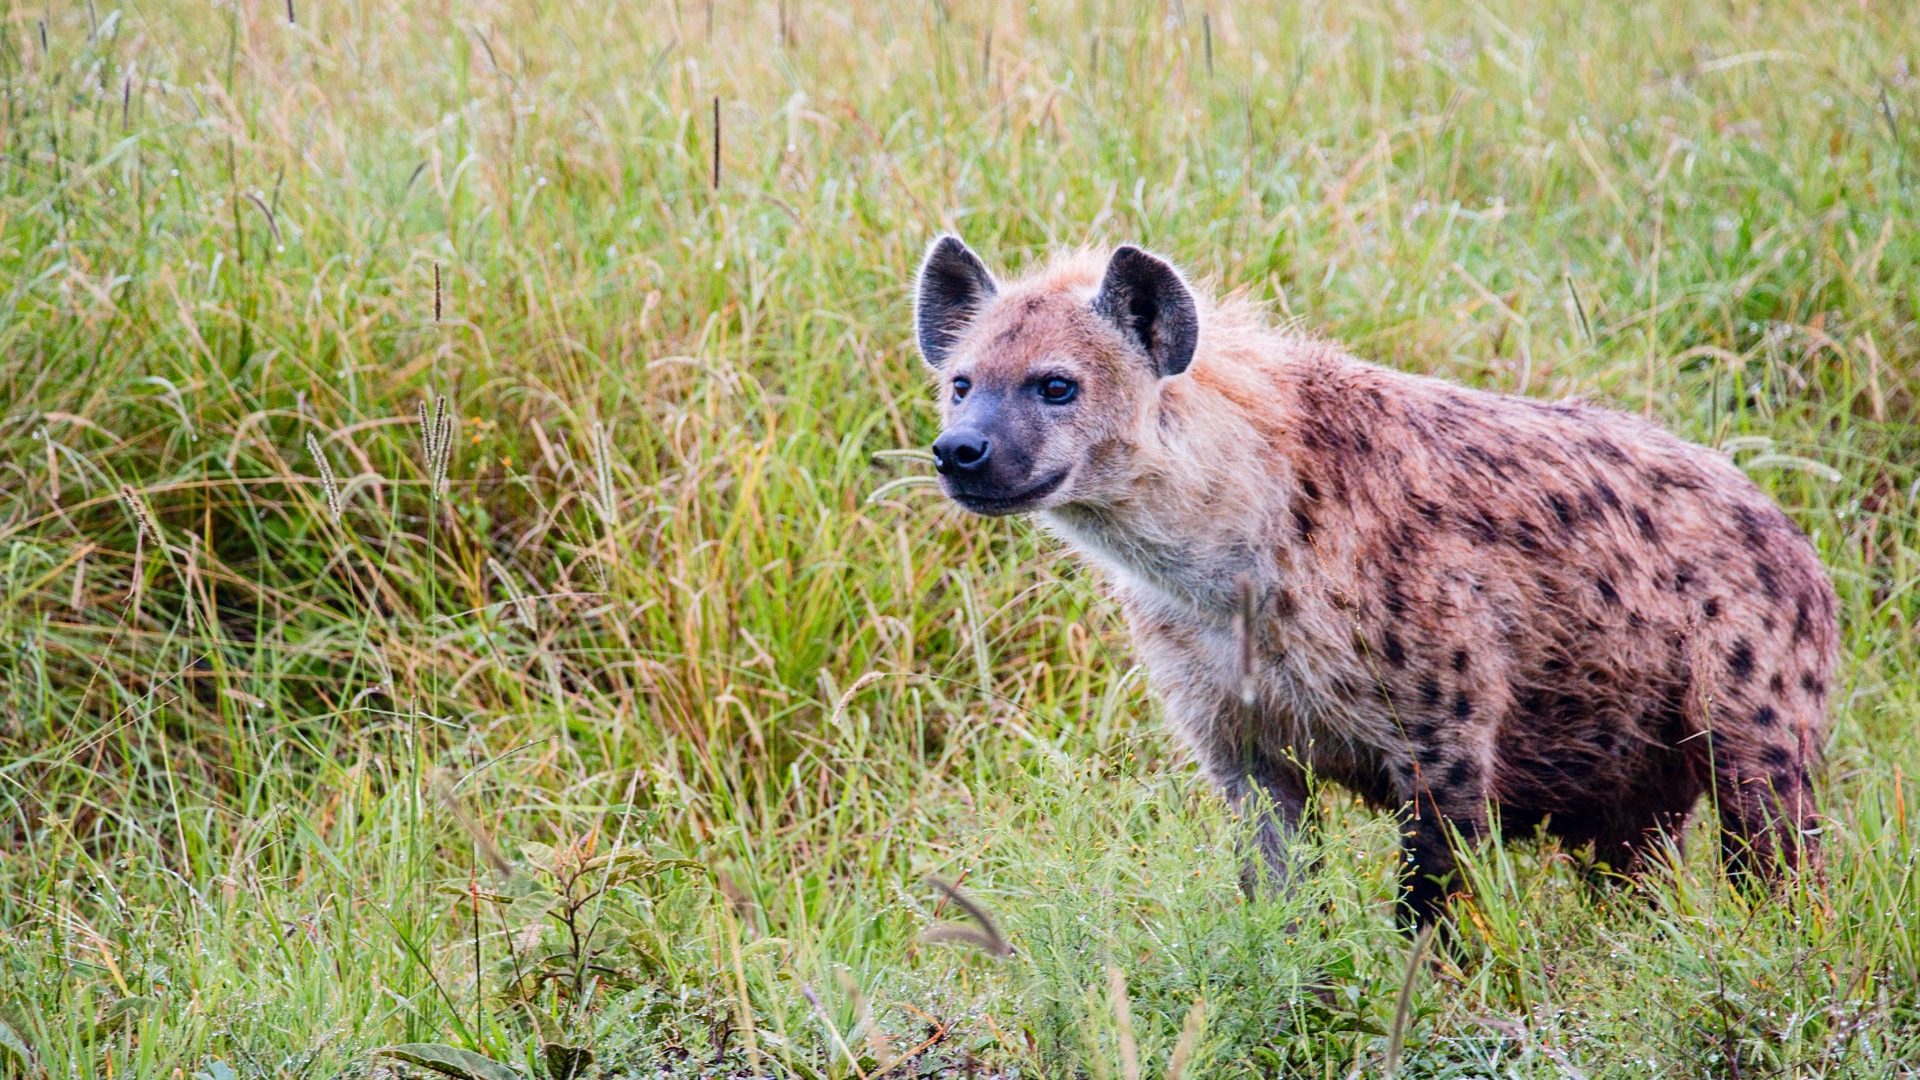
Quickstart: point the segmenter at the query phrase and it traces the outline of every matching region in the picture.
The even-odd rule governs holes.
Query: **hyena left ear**
[[[1171,265],[1135,246],[1123,245],[1114,252],[1092,306],[1093,311],[1111,321],[1132,344],[1144,351],[1162,378],[1182,373],[1192,361],[1198,338],[1198,315],[1194,298],[1178,272]]]
[[[956,236],[948,234],[939,237],[930,245],[919,272],[916,293],[916,328],[918,344],[927,365],[937,369],[943,364],[953,346],[985,302],[997,293],[997,286],[992,276],[978,257]]]

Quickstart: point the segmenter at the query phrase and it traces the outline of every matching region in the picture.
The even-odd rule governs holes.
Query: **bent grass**
[[[791,1],[540,11],[497,5],[59,7],[0,20],[0,260],[0,1072],[37,1076],[323,1076],[393,1068],[375,1048],[436,1044],[523,1075],[1007,1076],[1887,1075],[1920,1059],[1913,774],[1920,763],[1920,461],[1915,24],[1893,5],[1625,8],[1546,1],[1287,8],[930,5],[843,10]],[[1643,890],[1590,888],[1572,852],[1516,844],[1466,859],[1452,938],[1423,960],[1390,925],[1392,826],[1326,791],[1301,889],[1276,902],[1240,900],[1232,822],[1162,735],[1114,610],[1026,524],[960,518],[923,481],[933,414],[912,349],[905,282],[928,234],[946,227],[1018,265],[1057,245],[1137,239],[1385,363],[1503,390],[1604,400],[1731,452],[1807,529],[1835,574],[1848,638],[1826,778],[1828,873],[1768,902],[1725,887],[1703,835]],[[989,950],[937,944],[962,895]]]

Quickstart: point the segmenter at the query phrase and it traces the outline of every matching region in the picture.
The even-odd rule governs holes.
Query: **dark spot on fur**
[[[1754,658],[1751,645],[1745,638],[1736,640],[1728,657],[1729,671],[1737,681],[1744,682],[1751,676],[1754,666]]]
[[[1522,519],[1516,522],[1513,543],[1522,550],[1531,553],[1538,552],[1541,546],[1537,527],[1530,521]]]
[[[1389,615],[1395,618],[1403,618],[1407,612],[1407,604],[1402,588],[1402,583],[1398,574],[1388,573],[1383,579],[1384,604]]]
[[[1320,492],[1317,484],[1310,478],[1301,478],[1301,491],[1309,501],[1318,501],[1320,497]]]
[[[1654,467],[1647,470],[1646,477],[1648,485],[1657,491],[1665,491],[1670,489],[1699,490],[1705,485],[1695,477],[1663,468]]]
[[[1620,597],[1611,579],[1605,575],[1601,575],[1596,578],[1595,584],[1603,601],[1610,606],[1620,606]]]
[[[1764,595],[1770,599],[1780,599],[1780,590],[1777,573],[1771,563],[1764,559],[1756,559],[1754,566],[1756,579]]]
[[[1770,692],[1777,695],[1785,692],[1785,681],[1784,677],[1781,673],[1775,672],[1770,678],[1768,684]]]
[[[1778,716],[1776,710],[1770,705],[1762,705],[1753,712],[1752,721],[1755,727],[1766,728],[1771,728],[1778,722]]]
[[[1411,504],[1424,521],[1431,525],[1439,523],[1442,515],[1441,508],[1438,503],[1422,498],[1414,498]]]
[[[1786,767],[1792,760],[1789,752],[1780,746],[1768,745],[1761,752],[1762,761],[1771,768],[1780,769]]]
[[[1690,561],[1682,560],[1675,564],[1673,571],[1673,591],[1678,595],[1685,595],[1689,588],[1697,579],[1694,565]]]
[[[1721,609],[1720,601],[1716,598],[1708,598],[1703,605],[1703,612],[1706,618],[1713,619],[1719,616]]]
[[[1281,588],[1275,593],[1274,600],[1275,613],[1281,618],[1290,619],[1298,612],[1298,602],[1293,592],[1289,589]]]
[[[1473,507],[1463,513],[1463,520],[1469,533],[1478,543],[1488,545],[1498,542],[1500,535],[1499,524],[1484,507]]]
[[[1336,458],[1367,457],[1373,453],[1374,446],[1369,433],[1362,424],[1355,422],[1351,397],[1310,384],[1302,391],[1300,403],[1302,418],[1300,440],[1309,448]]]
[[[1469,665],[1470,659],[1468,651],[1463,649],[1455,652],[1452,658],[1452,668],[1457,673],[1464,673]]]
[[[1445,757],[1446,747],[1430,741],[1419,746],[1417,752],[1418,761],[1424,766],[1430,766],[1436,764]]]
[[[1471,459],[1496,478],[1503,480],[1508,479],[1508,473],[1503,463],[1503,459],[1481,446],[1471,444],[1461,447],[1462,455]]]
[[[1576,519],[1575,511],[1572,505],[1564,495],[1556,492],[1548,496],[1548,502],[1563,530],[1570,530],[1575,523]]]
[[[1755,552],[1764,551],[1767,545],[1766,524],[1760,513],[1750,506],[1743,504],[1736,504],[1731,510],[1743,544]]]
[[[1419,693],[1422,705],[1429,708],[1436,706],[1440,701],[1441,689],[1437,679],[1429,675],[1423,678],[1420,684]]]
[[[1637,528],[1642,538],[1649,542],[1658,542],[1659,535],[1649,512],[1643,506],[1635,506],[1632,510],[1632,515]]]
[[[1595,485],[1594,492],[1600,501],[1608,508],[1617,512],[1621,507],[1621,500],[1612,486],[1606,480],[1598,480]]]
[[[1457,789],[1465,787],[1476,780],[1478,776],[1478,765],[1472,758],[1462,758],[1455,761],[1450,767],[1445,778],[1445,784],[1450,789]]]
[[[1825,694],[1825,684],[1812,671],[1801,673],[1800,682],[1801,689],[1810,696],[1817,698]]]
[[[1808,599],[1803,595],[1795,598],[1795,616],[1792,632],[1792,639],[1796,642],[1806,641],[1811,635],[1812,629]]]
[[[1414,556],[1424,551],[1426,547],[1426,533],[1403,519],[1389,536],[1387,543],[1389,554],[1396,559]]]
[[[1404,667],[1407,659],[1406,653],[1402,642],[1394,631],[1388,630],[1384,637],[1384,655],[1387,661],[1395,667]]]
[[[1604,438],[1594,438],[1588,440],[1585,444],[1588,449],[1598,456],[1611,463],[1618,465],[1623,465],[1629,463],[1629,458],[1616,444]]]
[[[1303,543],[1310,543],[1314,534],[1315,524],[1311,516],[1296,502],[1292,508],[1292,517],[1299,540]]]
[[[1460,692],[1456,697],[1453,704],[1453,713],[1456,718],[1463,720],[1468,718],[1472,712],[1472,703],[1468,695]]]

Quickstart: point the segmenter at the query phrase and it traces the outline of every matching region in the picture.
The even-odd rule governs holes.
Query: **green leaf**
[[[23,1038],[4,1020],[0,1020],[0,1060],[11,1058],[16,1060],[23,1071],[32,1069],[35,1061],[35,1055]]]
[[[606,870],[606,884],[613,885],[654,876],[671,869],[691,869],[704,871],[707,867],[695,861],[676,859],[654,859],[642,849],[625,848],[595,857],[582,864],[582,873],[593,873]]]
[[[436,891],[441,894],[469,898],[476,896],[483,901],[496,904],[509,904],[519,898],[516,894],[496,891],[485,888],[474,888],[462,882],[446,882],[436,886]]]
[[[577,1047],[555,1042],[547,1042],[542,1047],[544,1061],[550,1080],[573,1080],[582,1075],[595,1058],[592,1051],[585,1047]]]
[[[558,894],[551,892],[536,891],[515,899],[507,908],[502,917],[509,930],[518,930],[529,926],[543,924],[545,918],[560,899]]]
[[[237,1080],[237,1075],[234,1069],[223,1060],[215,1060],[208,1063],[204,1070],[193,1073],[195,1080]]]
[[[522,857],[535,868],[550,874],[554,873],[557,862],[556,850],[551,846],[530,841],[526,841],[521,844]]]
[[[518,1074],[509,1067],[472,1051],[442,1044],[424,1043],[408,1043],[376,1049],[375,1054],[393,1058],[463,1080],[521,1080]]]
[[[94,1036],[99,1037],[111,1034],[128,1026],[140,1015],[152,1010],[158,1003],[149,997],[131,996],[116,1001],[104,1011],[94,1025]]]

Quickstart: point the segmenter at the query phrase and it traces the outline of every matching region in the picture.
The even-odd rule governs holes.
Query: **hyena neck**
[[[1155,516],[1130,500],[1103,504],[1072,503],[1041,514],[1044,525],[1095,564],[1129,594],[1141,600],[1169,605],[1206,621],[1226,623],[1233,617],[1238,579],[1256,567],[1253,545],[1235,543],[1223,537],[1218,543],[1196,544],[1191,536],[1167,530],[1152,520]]]
[[[1237,413],[1224,397],[1202,385],[1163,403],[1131,447],[1131,478],[1118,496],[1057,507],[1042,514],[1043,524],[1112,577],[1129,594],[1141,601],[1165,605],[1207,622],[1229,623],[1238,609],[1241,578],[1270,584],[1291,561],[1290,552],[1278,544],[1274,526],[1273,463],[1259,459],[1273,443],[1248,425],[1236,421]]]

